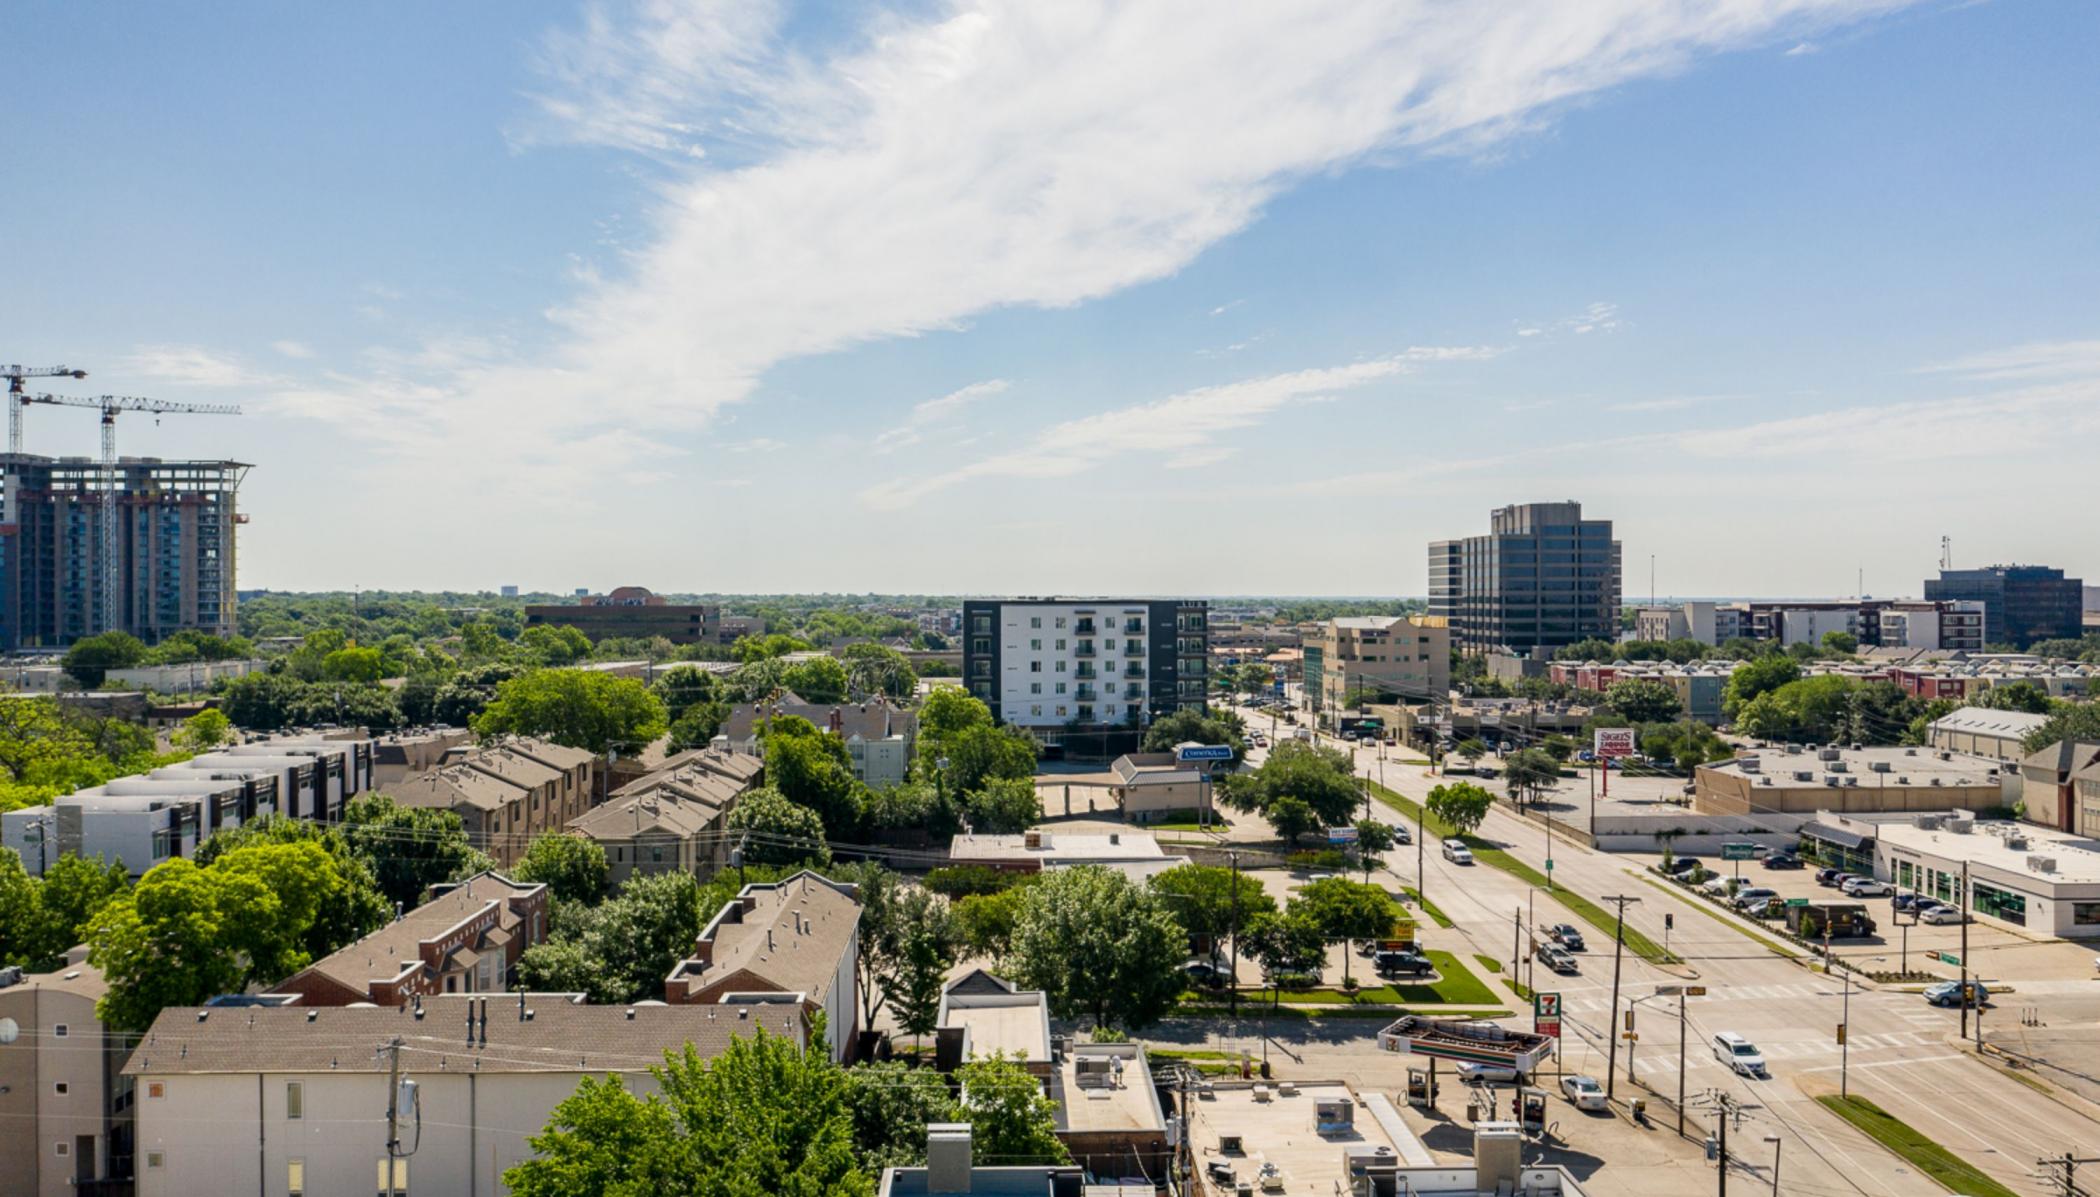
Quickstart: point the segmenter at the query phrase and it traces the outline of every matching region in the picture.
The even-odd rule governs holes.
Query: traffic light
[[[1630,1008],[1623,1013],[1624,1025],[1624,1029],[1632,1032],[1635,1028],[1635,1011]]]
[[[1674,914],[1666,911],[1665,916],[1665,930],[1674,930]]]
[[[1838,1023],[1836,1029],[1836,1044],[1841,1046],[1846,1044],[1847,1030],[1846,1024]]]

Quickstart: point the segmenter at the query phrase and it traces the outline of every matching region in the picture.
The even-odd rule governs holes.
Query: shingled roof
[[[807,870],[773,884],[749,884],[717,914],[700,934],[692,955],[672,972],[672,980],[684,982],[685,992],[695,993],[741,973],[737,991],[771,989],[778,992],[822,995],[839,967],[840,960],[856,941],[860,910],[856,885],[831,881]]]

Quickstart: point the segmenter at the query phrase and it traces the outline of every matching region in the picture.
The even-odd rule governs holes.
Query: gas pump
[[[1433,1108],[1437,1099],[1433,1071],[1409,1067],[1407,1071],[1407,1083],[1406,1092],[1408,1104],[1420,1108]]]
[[[1547,1095],[1543,1090],[1523,1088],[1517,1094],[1518,1120],[1523,1132],[1536,1135],[1544,1133],[1547,1107]]]

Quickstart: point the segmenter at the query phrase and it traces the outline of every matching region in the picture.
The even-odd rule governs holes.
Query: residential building
[[[951,1072],[966,1061],[999,1056],[1016,1063],[1038,1078],[1048,1078],[1056,1068],[1046,994],[1036,990],[1021,990],[1009,982],[978,969],[944,987],[935,1031],[936,1063],[941,1072]]]
[[[721,643],[720,608],[714,604],[674,604],[642,587],[623,586],[603,595],[582,594],[574,604],[536,604],[525,607],[526,626],[571,626],[594,642],[609,638],[640,638],[663,637],[675,644]]]
[[[1970,887],[1965,904],[1977,919],[2035,934],[2065,938],[2100,938],[2100,839],[2037,828],[2027,824],[1981,820],[1963,815],[1884,823],[1879,826],[1875,850],[1874,875],[1901,888],[1962,905],[1961,882],[1966,867]]]
[[[726,866],[734,837],[728,833],[726,819],[738,799],[757,784],[763,769],[761,757],[709,748],[675,755],[659,768],[616,790],[607,801],[570,822],[569,831],[596,841],[606,852],[610,880],[617,885],[636,875],[681,871],[706,881]]]
[[[969,1123],[928,1123],[926,1164],[918,1166],[893,1166],[883,1170],[876,1197],[1091,1197],[1104,1188],[1085,1184],[1085,1169],[1070,1165],[978,1165],[973,1162],[973,1130]]]
[[[1940,601],[1890,603],[1880,611],[1876,643],[1881,647],[1933,649],[1980,652],[1986,645],[1986,604],[1970,600]]]
[[[1097,1174],[1124,1176],[1140,1173],[1157,1186],[1164,1186],[1169,1175],[1172,1156],[1165,1116],[1143,1044],[1074,1042],[1056,1058],[1048,1080],[1048,1094],[1056,1104],[1055,1133],[1076,1163]]]
[[[449,993],[500,993],[508,988],[516,962],[526,949],[545,940],[548,932],[548,892],[545,884],[516,882],[496,872],[484,872],[457,883],[433,887],[430,898],[411,911],[278,983],[271,992],[297,995],[301,1006],[343,1006],[367,1001],[379,1006],[397,1006],[415,997]]]
[[[2025,735],[2048,722],[2048,716],[2024,712],[1963,706],[1932,722],[1928,728],[1927,744],[1932,748],[2003,762],[2018,763],[2028,756],[2022,742]]]
[[[1621,549],[1609,520],[1585,519],[1578,501],[1510,505],[1493,511],[1488,534],[1432,543],[1429,550],[1430,615],[1446,619],[1454,646],[1472,654],[1504,649],[1531,656],[1589,638],[1617,639],[1620,625]]]
[[[1923,582],[1926,600],[1967,600],[1984,604],[1984,641],[1989,644],[2010,644],[2023,649],[2040,639],[2077,638],[2082,634],[2083,580],[2066,577],[2061,569],[2029,565],[1996,565],[1978,569],[1942,570],[1939,577]]]
[[[2093,794],[2094,767],[2100,763],[2100,743],[2061,740],[2024,757],[2018,766],[2022,780],[2021,795],[2025,820],[2038,826],[2100,837],[2100,795]],[[2081,803],[2081,797],[2090,798],[2090,812]],[[2087,794],[2081,795],[2081,782]]]
[[[1426,615],[1341,617],[1327,621],[1319,630],[1320,670],[1318,677],[1306,676],[1307,690],[1320,692],[1319,710],[1338,710],[1358,705],[1361,697],[1374,702],[1444,700],[1450,689],[1451,630],[1446,617]]]
[[[1757,813],[1797,814],[1827,811],[1843,814],[1991,809],[2012,803],[2019,785],[2017,770],[2000,762],[1924,748],[1847,748],[1786,745],[1742,750],[1730,761],[1699,766],[1694,777],[1693,811],[1701,814],[1742,815]]]
[[[0,1187],[24,1197],[66,1197],[95,1190],[96,1182],[126,1180],[133,1173],[130,1083],[120,1075],[132,1038],[106,1029],[96,1015],[96,1004],[108,988],[99,970],[70,955],[66,964],[52,973],[23,975],[19,969],[0,969],[0,1124],[7,1129],[0,1136]]]
[[[450,811],[459,815],[472,842],[506,868],[522,859],[533,837],[561,829],[588,810],[595,800],[595,755],[537,739],[516,739],[470,748],[456,747],[440,767],[388,785],[383,792],[401,806]]]
[[[455,748],[462,748],[472,743],[474,734],[463,728],[440,727],[387,734],[374,741],[374,784],[382,789],[413,776],[438,768]]]
[[[1003,723],[1047,731],[1070,725],[1137,728],[1180,709],[1206,710],[1208,679],[1208,604],[1200,600],[1140,599],[1027,598],[1006,600],[967,600],[964,605],[964,681]]]
[[[905,781],[916,744],[917,713],[880,697],[859,703],[833,704],[813,703],[789,691],[775,702],[734,706],[712,742],[715,748],[757,755],[766,719],[784,716],[800,717],[845,742],[854,776],[868,785],[881,790]]]
[[[1209,819],[1212,811],[1211,783],[1200,768],[1180,763],[1174,752],[1126,754],[1115,759],[1111,768],[1116,780],[1109,789],[1125,819],[1139,825],[1175,818]]]
[[[1669,687],[1676,695],[1685,716],[1718,727],[1724,720],[1722,705],[1727,683],[1737,662],[1711,660],[1680,664],[1653,661],[1600,663],[1594,662],[1553,662],[1545,675],[1553,682],[1600,693],[1619,680],[1645,680]]]
[[[834,1060],[844,1060],[859,1034],[856,970],[861,907],[856,885],[835,882],[807,870],[778,882],[747,885],[705,925],[687,959],[677,964],[666,980],[665,1001],[674,1005],[797,1005],[804,1017],[820,1011],[825,1015],[827,1047]]]
[[[182,629],[229,637],[236,631],[236,527],[247,518],[237,512],[236,495],[249,465],[231,461],[167,461],[143,456],[118,459],[111,491],[102,464],[83,457],[52,458],[28,454],[0,455],[0,650],[65,646],[80,638],[113,629],[126,631],[151,645]],[[105,579],[104,536],[114,537],[114,576]],[[106,495],[117,504],[114,516],[104,510]]]
[[[764,1031],[802,1042],[801,1020],[787,1011],[751,1006],[734,1012],[648,1003],[607,1006],[580,1005],[566,995],[449,996],[381,1008],[171,1008],[162,1012],[123,1070],[137,1091],[138,1197],[185,1197],[192,1194],[298,1194],[302,1197],[369,1197],[388,1188],[385,1113],[395,1055],[374,1048],[398,1039],[400,1075],[416,1082],[415,1154],[392,1162],[395,1191],[406,1194],[501,1194],[503,1172],[534,1155],[529,1141],[584,1078],[618,1075],[629,1090],[646,1095],[659,1091],[648,1066],[689,1045],[703,1060],[723,1053],[736,1036]]]

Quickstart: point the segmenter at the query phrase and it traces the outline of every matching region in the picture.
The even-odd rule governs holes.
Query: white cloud
[[[1479,347],[1428,347],[1344,366],[1300,371],[1191,390],[1161,399],[1053,424],[1021,449],[982,458],[938,474],[885,481],[860,492],[863,503],[881,510],[904,508],[935,493],[976,478],[1052,478],[1072,476],[1107,464],[1109,459],[1140,452],[1163,453],[1168,468],[1191,468],[1220,461],[1232,448],[1216,444],[1218,435],[1254,426],[1285,406],[1318,401],[1434,362],[1484,360],[1498,351]]]
[[[1810,55],[1818,52],[1820,48],[1814,42],[1803,41],[1797,43],[1784,52],[1784,56],[1793,57]]]
[[[1563,322],[1563,327],[1578,335],[1599,331],[1615,331],[1620,325],[1617,304],[1597,302],[1589,305],[1581,315]]]
[[[234,356],[195,346],[175,345],[150,345],[137,348],[121,362],[120,369],[125,373],[165,385],[230,388],[244,388],[268,385],[276,381],[269,375],[255,370]]]
[[[1680,395],[1638,400],[1621,401],[1607,405],[1606,411],[1621,413],[1650,413],[1683,410],[1730,398],[1741,398],[1741,396],[1707,395]]]
[[[968,385],[934,399],[926,400],[915,405],[907,424],[887,430],[877,436],[873,444],[873,451],[883,455],[924,441],[925,429],[949,420],[963,409],[985,398],[1001,394],[1010,389],[1010,383],[1004,379],[991,379]]]
[[[2039,379],[2083,375],[2100,375],[2100,340],[2029,343],[2021,346],[1978,353],[1923,367],[1920,372],[1954,374],[1978,381]]]
[[[736,454],[769,453],[786,447],[784,442],[769,437],[759,437],[742,441],[728,443],[723,446],[728,452]]]
[[[271,343],[272,348],[282,356],[297,359],[311,359],[314,355],[314,351],[305,343],[293,340],[276,340]]]
[[[1426,152],[1476,152],[1545,123],[1561,106],[1628,81],[1678,70],[1703,55],[1801,36],[1903,4],[1905,0],[1517,0],[1495,5],[1319,0],[1293,5],[1217,5],[1188,0],[1040,4],[1031,0],[949,0],[938,7],[877,14],[828,46],[789,46],[783,7],[765,0],[595,2],[577,28],[548,39],[542,56],[547,85],[518,144],[601,144],[652,155],[667,165],[645,227],[602,273],[587,268],[541,352],[306,386],[282,396],[289,409],[367,410],[374,395],[418,394],[388,419],[346,423],[397,453],[420,482],[436,476],[474,492],[534,490],[542,482],[518,467],[549,446],[597,445],[603,470],[662,455],[661,435],[691,432],[748,395],[774,364],[878,340],[954,329],[992,308],[1070,306],[1170,275],[1258,218],[1267,202],[1311,174]],[[1617,317],[1593,311],[1576,331],[1607,330]],[[450,448],[471,441],[476,450],[464,464]]]

